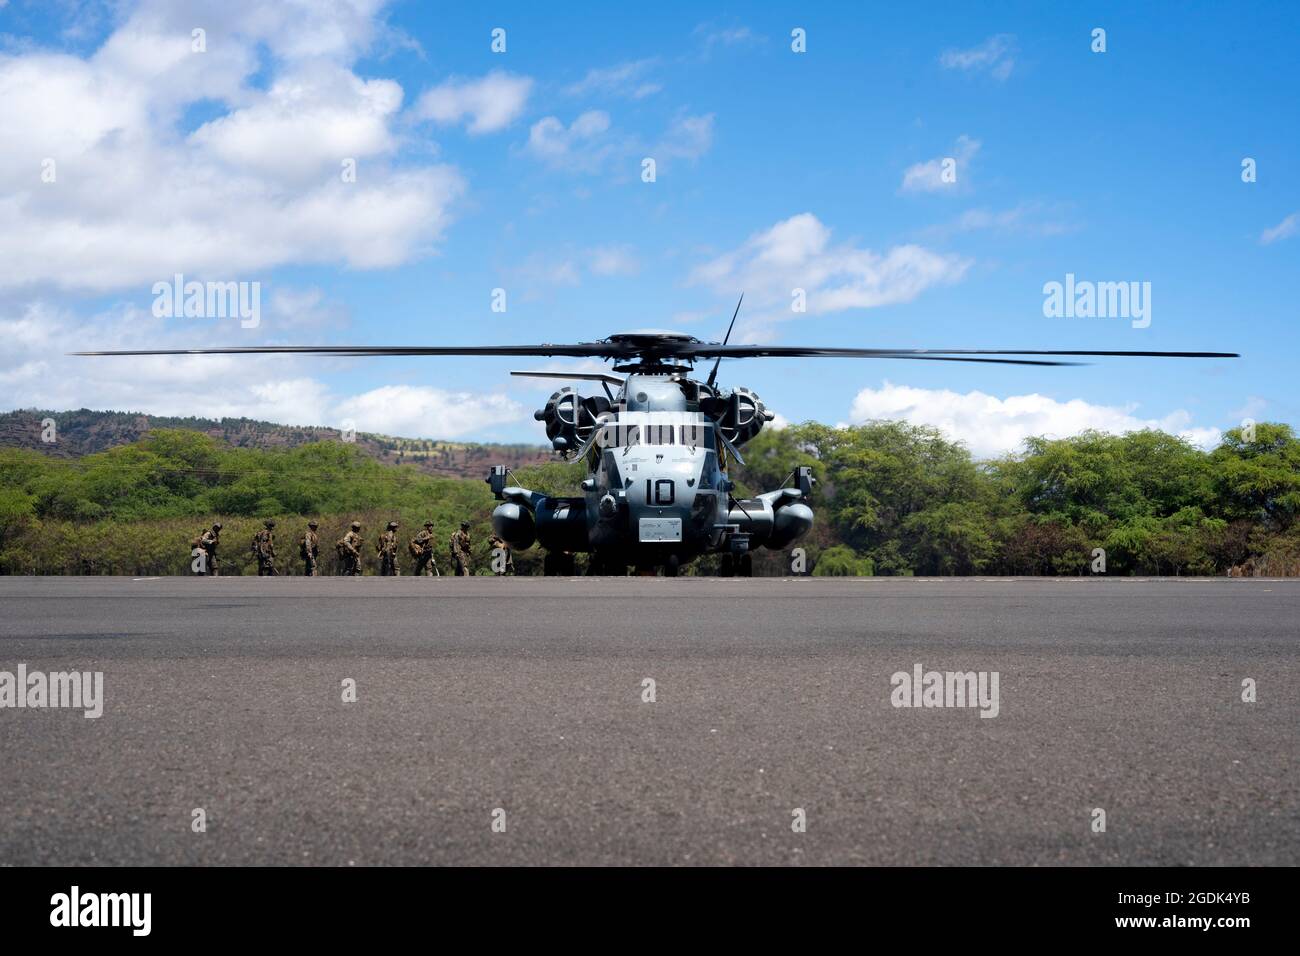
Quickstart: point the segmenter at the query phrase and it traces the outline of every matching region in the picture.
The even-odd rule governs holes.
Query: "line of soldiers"
[[[408,542],[407,549],[414,562],[414,573],[418,576],[441,576],[433,553],[435,549],[434,523],[426,520],[422,529]],[[191,542],[195,573],[211,576],[219,576],[218,550],[222,525],[219,521]],[[348,532],[334,545],[345,577],[362,575],[364,543],[360,521],[353,521]],[[275,522],[268,519],[252,539],[251,550],[257,564],[259,577],[278,575],[275,565]],[[381,576],[396,576],[400,574],[398,563],[398,522],[390,521],[376,543]],[[456,576],[472,575],[470,524],[465,520],[449,539],[451,562]],[[318,522],[311,520],[298,544],[305,576],[320,576]],[[498,576],[515,573],[510,546],[494,533],[488,540],[492,552],[492,572]]]

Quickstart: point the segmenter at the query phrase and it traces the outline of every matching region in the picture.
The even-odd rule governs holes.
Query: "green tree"
[[[857,576],[872,576],[874,571],[873,564],[870,558],[860,557],[849,547],[841,545],[825,549],[819,554],[812,570],[812,576],[830,576],[834,577]]]
[[[1223,516],[1229,520],[1240,518],[1264,522],[1272,529],[1285,531],[1291,528],[1300,509],[1300,445],[1291,426],[1277,423],[1260,423],[1255,426],[1254,440],[1248,442],[1240,428],[1230,430],[1212,454],[1213,482],[1221,503]]]

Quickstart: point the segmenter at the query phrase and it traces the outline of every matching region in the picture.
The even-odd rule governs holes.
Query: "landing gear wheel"
[[[743,577],[752,577],[752,554],[747,552],[737,558],[736,576]]]
[[[735,562],[733,557],[730,553],[722,555],[720,565],[719,576],[728,578],[735,576]]]
[[[674,577],[678,576],[680,565],[680,558],[676,555],[670,555],[666,561],[663,568],[663,573],[665,577]]]

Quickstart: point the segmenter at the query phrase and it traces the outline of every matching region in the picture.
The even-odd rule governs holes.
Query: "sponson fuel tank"
[[[785,489],[781,492],[765,494],[756,498],[737,501],[729,511],[728,522],[738,527],[740,533],[750,535],[751,546],[761,546],[776,550],[783,549],[811,530],[815,519],[812,509],[800,499],[800,492],[796,489]]]

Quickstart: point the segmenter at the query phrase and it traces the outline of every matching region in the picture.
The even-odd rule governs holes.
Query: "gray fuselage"
[[[690,403],[680,381],[670,374],[632,374],[627,377],[615,407],[604,415],[587,460],[592,472],[584,486],[590,548],[615,554],[638,554],[661,558],[674,553],[685,560],[716,547],[726,527],[728,483],[720,462],[715,424]]]

